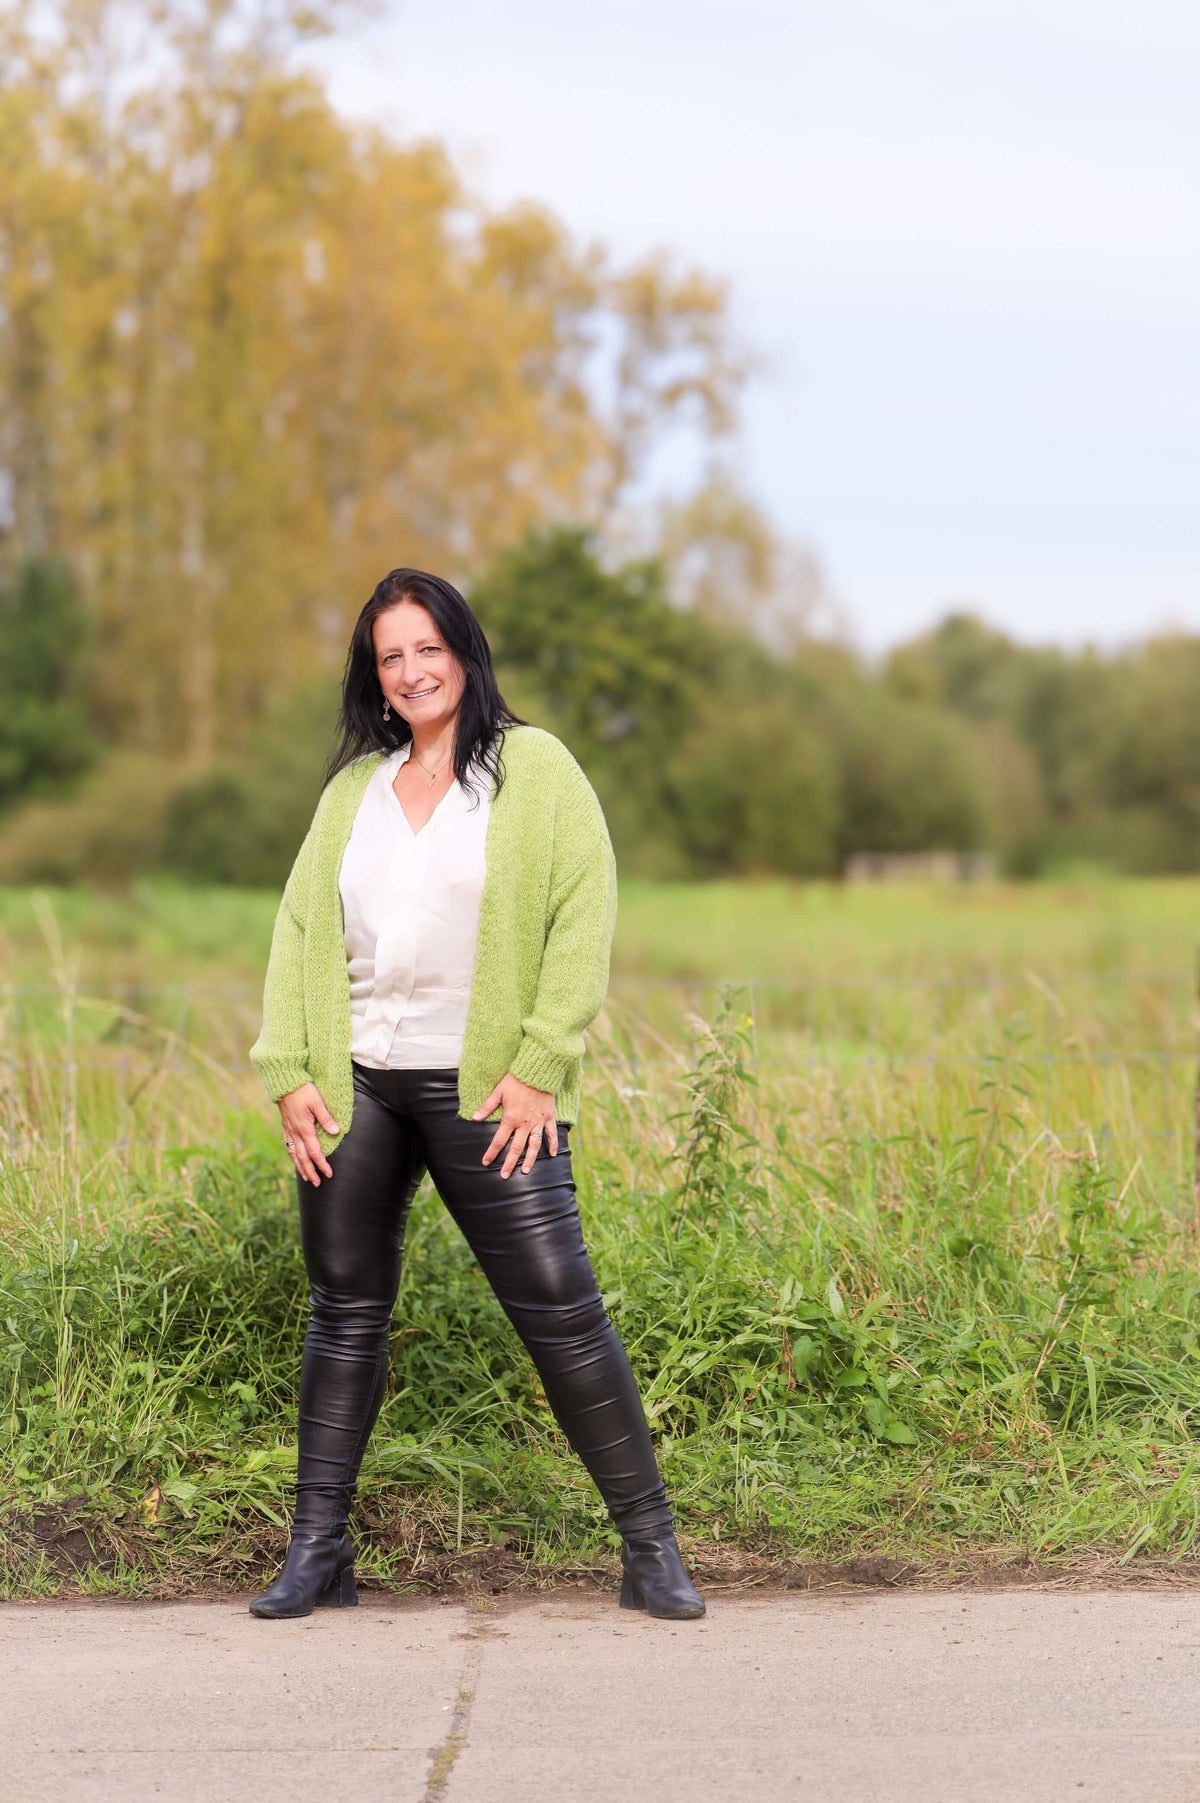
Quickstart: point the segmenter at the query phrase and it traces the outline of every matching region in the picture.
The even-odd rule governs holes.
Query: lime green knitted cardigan
[[[616,862],[599,800],[573,755],[555,736],[535,726],[515,725],[501,729],[504,781],[492,801],[485,842],[486,867],[473,980],[458,1075],[459,1115],[470,1120],[506,1073],[555,1095],[556,1118],[571,1123],[578,1117],[586,1030],[599,1012],[606,996],[617,905]],[[262,1029],[249,1054],[273,1101],[311,1080],[339,1126],[337,1135],[315,1129],[324,1152],[338,1145],[352,1122],[354,1097],[350,1044],[350,998],[339,882],[341,861],[365,787],[384,754],[375,751],[358,758],[327,783],[285,886],[274,927],[265,982]]]

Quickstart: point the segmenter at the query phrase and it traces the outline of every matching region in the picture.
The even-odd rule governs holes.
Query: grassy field
[[[1193,1175],[1198,884],[1080,877],[1050,885],[847,889],[826,885],[623,886],[610,1001],[591,1036],[583,1117],[573,1141],[586,1234],[608,1303],[631,1351],[693,1569],[707,1580],[792,1578],[851,1559],[894,1579],[1028,1566],[1130,1575],[1200,1557],[1195,1440],[1200,1421],[1200,1250]],[[4,1592],[169,1595],[258,1584],[284,1551],[306,1286],[276,1117],[244,1055],[254,1035],[275,896],[144,883],[127,896],[0,890],[0,1242],[5,1451]],[[357,1518],[364,1575],[394,1589],[616,1570],[602,1505],[560,1436],[519,1343],[428,1184],[414,1210],[394,1328],[392,1390],[365,1459]]]

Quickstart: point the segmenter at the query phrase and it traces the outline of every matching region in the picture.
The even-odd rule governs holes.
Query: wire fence
[[[683,1082],[722,989],[733,988],[746,1032],[758,1123],[787,1118],[792,1137],[817,1143],[850,1114],[863,1137],[889,1138],[911,1126],[943,1136],[969,1131],[979,1113],[1004,1103],[1030,1134],[1151,1162],[1172,1184],[1195,1184],[1197,1127],[1197,981],[1194,969],[1111,969],[903,974],[687,981],[617,974],[605,1009],[589,1036],[585,1082],[614,1090],[652,1113]],[[246,1052],[259,1031],[262,985],[242,982],[89,983],[0,985],[0,1155],[7,1165],[49,1152],[69,1158],[125,1157],[142,1147],[178,1153],[201,1149],[227,1126],[230,1111],[269,1108]]]

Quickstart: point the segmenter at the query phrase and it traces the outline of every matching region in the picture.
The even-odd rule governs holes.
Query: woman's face
[[[402,601],[376,616],[372,627],[377,676],[382,690],[395,713],[407,722],[421,738],[431,738],[455,719],[465,684],[462,667],[439,633],[428,610],[414,601]]]

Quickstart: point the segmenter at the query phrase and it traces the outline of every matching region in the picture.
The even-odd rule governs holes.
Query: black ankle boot
[[[353,1606],[358,1600],[353,1564],[354,1553],[347,1531],[336,1538],[329,1534],[319,1534],[302,1527],[293,1533],[285,1565],[268,1591],[248,1604],[251,1614],[267,1618],[290,1618],[308,1615],[317,1606]]]
[[[300,1498],[284,1567],[268,1590],[248,1604],[251,1613],[264,1618],[292,1618],[308,1615],[316,1606],[340,1607],[357,1605],[358,1597],[353,1565],[354,1551],[348,1532],[348,1504],[343,1496],[332,1509],[315,1507],[315,1498]]]
[[[622,1537],[623,1580],[620,1595],[620,1607],[646,1610],[651,1616],[666,1619],[692,1619],[707,1613],[704,1600],[692,1585],[684,1568],[673,1530],[669,1527],[649,1533]]]

